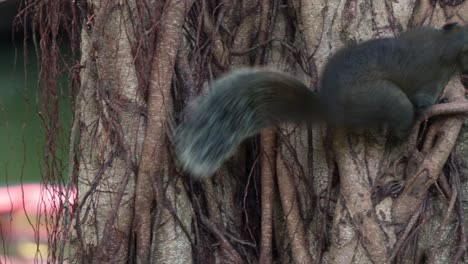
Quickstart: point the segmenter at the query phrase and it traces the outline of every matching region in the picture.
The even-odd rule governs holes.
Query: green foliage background
[[[25,64],[22,41],[13,42],[10,38],[0,42],[0,159],[0,185],[33,182],[39,182],[41,178],[42,165],[44,149],[45,136],[38,113],[40,109],[40,103],[37,99],[37,84],[38,72],[36,60],[32,43],[28,46],[27,62]],[[60,153],[60,158],[67,164],[68,145],[67,141],[71,122],[71,114],[66,83],[66,80],[62,80],[62,93],[60,101],[60,110],[63,130]],[[65,173],[68,168],[64,168]]]

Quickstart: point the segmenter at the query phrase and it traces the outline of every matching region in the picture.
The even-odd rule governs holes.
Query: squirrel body
[[[413,123],[417,112],[436,103],[444,87],[451,77],[457,73],[468,72],[468,26],[459,26],[455,24],[449,24],[440,29],[421,27],[409,30],[396,37],[369,40],[359,44],[345,47],[334,54],[327,63],[321,76],[319,93],[313,92],[303,83],[294,77],[286,74],[262,69],[245,69],[233,72],[215,81],[209,94],[196,99],[190,106],[187,119],[177,129],[175,135],[176,153],[184,169],[196,177],[210,177],[234,151],[243,140],[258,133],[262,128],[285,122],[305,122],[323,120],[331,127],[362,128],[372,127],[386,123],[390,134],[398,139],[407,135]]]

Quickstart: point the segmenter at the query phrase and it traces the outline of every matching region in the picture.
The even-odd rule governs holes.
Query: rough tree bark
[[[191,207],[181,182],[172,178],[166,135],[169,114],[172,110],[172,102],[170,91],[176,57],[182,36],[182,27],[192,2],[167,1],[163,4],[150,1],[146,7],[137,1],[128,1],[124,4],[112,1],[90,1],[88,5],[89,19],[87,26],[82,32],[82,83],[78,117],[81,122],[79,185],[78,208],[76,212],[76,228],[73,261],[98,263],[107,262],[125,262],[130,258],[140,263],[152,263],[156,260],[168,263],[186,263],[192,260],[190,240]],[[161,16],[152,19],[153,9]],[[149,68],[146,74],[141,67]],[[135,20],[142,24],[134,25]],[[142,66],[137,63],[150,63]]]
[[[69,261],[75,263],[322,263],[446,263],[466,258],[465,212],[461,200],[466,185],[466,172],[460,165],[467,159],[452,152],[463,123],[468,104],[458,78],[451,81],[444,95],[449,104],[436,106],[425,113],[426,121],[418,123],[408,141],[392,148],[379,131],[370,131],[364,136],[356,136],[340,130],[334,131],[315,123],[312,127],[287,125],[266,129],[258,136],[246,141],[214,177],[203,182],[193,181],[179,169],[172,152],[171,135],[175,126],[184,119],[183,108],[196,96],[209,90],[212,79],[227,71],[248,65],[262,65],[290,73],[303,79],[312,89],[316,89],[321,70],[330,55],[344,45],[378,37],[391,36],[411,27],[422,25],[440,26],[449,21],[468,21],[468,3],[461,1],[404,0],[398,1],[349,0],[345,1],[205,0],[132,0],[126,1],[88,0],[71,7],[82,18],[80,71],[81,85],[76,95],[75,136],[79,138],[79,146],[71,152],[78,165],[71,179],[78,189],[78,198],[73,209],[73,224],[66,227],[72,230]]]

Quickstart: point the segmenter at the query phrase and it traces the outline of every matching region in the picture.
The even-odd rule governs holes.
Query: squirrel
[[[313,122],[321,120],[331,127],[358,128],[368,128],[386,124],[390,135],[400,140],[408,135],[418,112],[436,103],[444,87],[452,76],[458,73],[468,73],[468,26],[461,26],[452,22],[439,29],[428,27],[419,27],[406,31],[395,37],[374,39],[343,48],[335,53],[326,64],[321,77],[319,93],[312,92],[303,82],[287,74],[264,69],[249,68],[233,72],[214,81],[211,90],[207,95],[196,98],[189,108],[187,120],[183,121],[175,131],[175,150],[183,169],[195,177],[210,177],[229,158],[243,140],[256,134],[263,128],[286,122]]]

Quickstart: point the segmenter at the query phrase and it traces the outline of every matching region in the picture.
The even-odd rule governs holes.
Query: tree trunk
[[[81,86],[76,95],[75,123],[79,129],[79,145],[72,152],[79,165],[76,169],[78,197],[73,212],[70,262],[79,263],[362,263],[447,263],[464,259],[466,246],[465,215],[461,197],[467,186],[463,174],[467,173],[464,148],[452,153],[464,120],[461,115],[448,115],[417,124],[411,137],[399,146],[391,147],[379,131],[370,131],[363,137],[315,124],[310,127],[287,125],[265,129],[260,135],[246,141],[211,179],[197,182],[180,170],[172,149],[172,130],[184,120],[187,103],[200,94],[209,91],[211,80],[230,70],[251,65],[262,65],[290,73],[302,79],[311,89],[316,90],[322,69],[330,55],[345,45],[377,37],[393,36],[408,28],[421,25],[442,26],[445,22],[467,21],[468,3],[460,1],[369,1],[365,0],[329,1],[294,0],[290,1],[255,0],[233,1],[188,0],[182,1],[107,1],[88,0],[86,4],[71,8],[82,15],[80,72]],[[434,112],[463,112],[456,107],[467,107],[463,88],[458,78],[449,83],[444,95],[451,110],[435,108]]]

